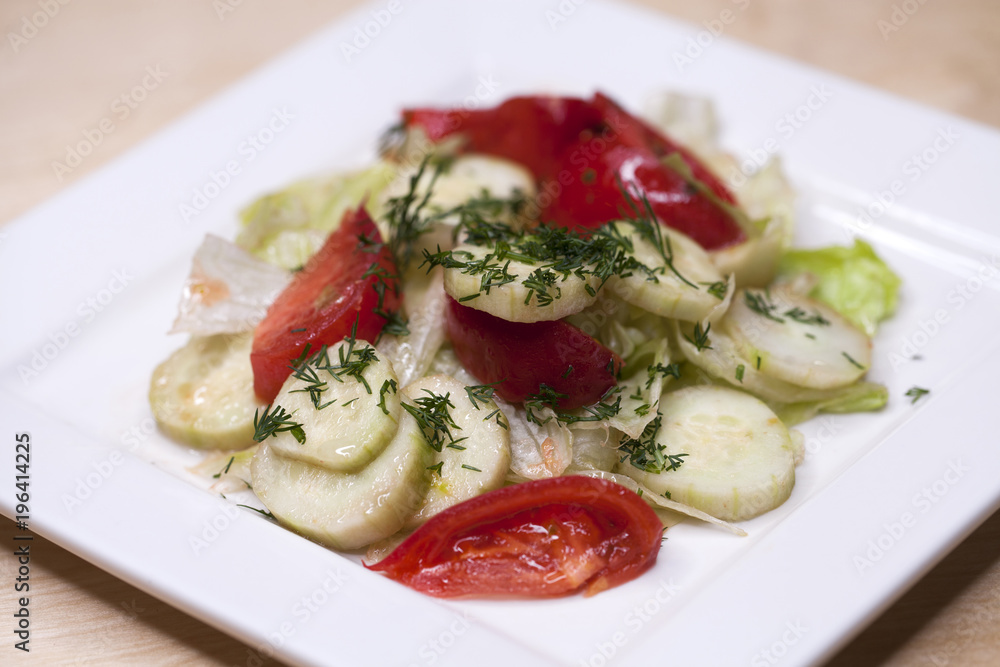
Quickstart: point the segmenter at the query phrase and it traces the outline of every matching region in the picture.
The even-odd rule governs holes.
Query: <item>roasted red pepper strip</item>
[[[616,382],[616,375],[623,363],[618,355],[578,328],[564,321],[548,321],[532,323],[514,323],[460,304],[450,297],[446,316],[447,331],[457,357],[464,367],[485,384],[498,383],[494,389],[500,397],[511,402],[522,402],[531,395],[539,393],[542,383],[563,396],[557,403],[561,410],[570,410],[599,401]]]
[[[420,109],[403,112],[406,126],[419,126],[435,141],[459,133],[465,138],[464,150],[491,154],[518,162],[531,170],[538,184],[542,222],[573,228],[594,228],[630,210],[621,189],[622,183],[637,195],[644,192],[661,222],[688,235],[709,251],[745,241],[745,233],[730,213],[662,160],[675,152],[691,170],[691,175],[710,189],[722,202],[735,203],[735,198],[718,178],[692,153],[633,116],[599,92],[589,101],[576,98],[533,97],[514,98],[493,109],[472,111]]]
[[[484,596],[497,597],[549,597],[571,594],[584,589],[589,596],[636,578],[654,564],[661,544],[662,524],[653,510],[635,493],[610,481],[580,476],[566,476],[516,484],[473,498],[435,515],[383,560],[370,568],[424,593],[438,597]]]
[[[356,338],[374,342],[387,320],[380,314],[395,311],[399,305],[396,268],[389,248],[383,244],[378,230],[363,206],[346,212],[339,228],[331,233],[321,248],[277,298],[255,331],[251,355],[255,392],[261,400],[271,402],[290,373],[290,362],[299,357],[309,344],[311,352],[340,341],[351,334],[353,326],[357,323]]]

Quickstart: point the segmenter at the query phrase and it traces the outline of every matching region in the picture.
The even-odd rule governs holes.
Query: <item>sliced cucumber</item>
[[[569,474],[577,474],[612,481],[635,492],[655,509],[666,527],[678,524],[686,516],[724,528],[739,536],[747,536],[746,531],[732,524],[693,507],[678,502],[656,493],[638,483],[632,478],[622,473],[609,472],[601,469],[568,470]]]
[[[795,482],[795,450],[788,430],[762,401],[746,393],[718,386],[694,386],[664,395],[660,401],[662,424],[656,436],[656,443],[663,448],[664,455],[686,454],[679,468],[655,474],[636,468],[627,461],[618,464],[618,470],[659,495],[669,493],[670,499],[693,507],[725,521],[739,521],[749,519],[778,507],[789,497]]]
[[[738,293],[721,325],[730,333],[743,357],[754,360],[756,368],[763,374],[795,385],[818,389],[828,389],[846,386],[859,379],[871,364],[871,342],[867,335],[827,305],[786,288],[777,287],[769,290],[742,290]]]
[[[530,199],[535,193],[534,179],[529,171],[515,162],[482,154],[467,154],[456,157],[440,172],[433,163],[426,166],[413,190],[413,202],[421,202],[431,192],[422,209],[423,214],[442,214],[486,194],[494,199],[509,200],[521,195]],[[401,169],[395,179],[382,193],[377,202],[379,210],[386,210],[391,199],[407,196],[411,190],[411,182],[427,155],[427,150],[420,150],[405,161],[408,165]],[[439,242],[444,250],[450,247],[451,229],[459,220],[457,214],[443,218],[435,228],[426,232],[417,242],[416,257],[420,257],[420,250],[425,247],[432,253]],[[509,223],[521,223],[507,207],[500,215],[500,220]],[[385,220],[379,220],[381,233],[388,239],[391,231]]]
[[[509,199],[519,193],[529,198],[535,191],[534,180],[530,172],[520,165],[511,161],[482,154],[467,154],[458,157],[452,162],[449,168],[440,175],[435,183],[429,205],[432,209],[446,210],[462,204],[470,199],[481,196],[484,191],[494,198]],[[425,176],[425,182],[429,184],[429,176]]]
[[[171,437],[197,448],[233,450],[254,446],[254,412],[262,405],[255,395],[253,387],[253,372],[250,362],[251,334],[223,335],[192,337],[189,342],[156,368],[151,379],[149,398],[153,415],[160,428]]]
[[[290,419],[300,424],[306,439],[301,444],[291,431],[276,432],[268,441],[270,447],[280,455],[322,467],[332,471],[357,471],[381,453],[395,434],[401,410],[397,389],[397,379],[390,362],[377,354],[372,346],[361,340],[345,340],[329,348],[321,359],[315,357],[298,372],[290,376],[275,399],[273,411],[279,406],[291,415]],[[360,378],[346,373],[351,364],[362,365],[367,362],[359,374]]]
[[[532,274],[542,266],[509,258],[497,259],[493,248],[462,244],[453,250],[453,258],[464,263],[476,262],[473,266],[487,266],[488,270],[472,270],[467,266],[446,268],[444,276],[445,292],[465,305],[513,322],[531,322],[556,320],[581,311],[596,300],[596,289],[601,284],[598,278],[589,274],[582,278],[574,274],[559,278],[546,291],[552,300],[539,301],[537,290],[530,288]],[[513,279],[508,282],[487,287],[488,281],[496,282],[495,274],[502,273]]]
[[[662,228],[662,246],[640,235],[636,226],[627,222],[620,222],[615,225],[620,234],[630,239],[633,246],[635,259],[647,267],[658,272],[653,276],[641,271],[634,271],[630,276],[613,278],[613,293],[628,302],[656,315],[693,322],[706,319],[719,305],[722,298],[709,291],[709,286],[720,283],[722,292],[726,290],[725,279],[716,268],[707,254],[698,244],[682,233]],[[671,259],[668,267],[666,257]]]
[[[819,389],[803,387],[780,380],[763,373],[756,368],[756,359],[744,359],[736,343],[725,329],[710,328],[700,348],[694,342],[697,338],[691,326],[674,320],[671,324],[679,349],[687,360],[714,380],[749,392],[769,402],[782,404],[829,400],[842,396],[845,388]]]
[[[446,508],[502,486],[510,464],[509,426],[505,416],[493,400],[478,400],[473,404],[466,391],[466,386],[448,375],[435,375],[422,378],[403,389],[403,400],[408,403],[432,393],[439,396],[448,395],[454,407],[449,409],[450,416],[458,428],[453,434],[458,442],[451,446],[445,444],[440,452],[435,452],[432,467],[437,469],[431,478],[431,485],[422,505],[407,521],[406,528],[413,529]]]
[[[357,473],[334,472],[300,461],[284,457],[273,450],[268,441],[261,445],[251,464],[253,490],[268,509],[279,521],[300,533],[337,549],[356,549],[385,538],[400,530],[408,518],[420,505],[427,490],[429,475],[427,468],[433,453],[423,436],[417,423],[410,415],[403,413],[395,436],[378,457]]]

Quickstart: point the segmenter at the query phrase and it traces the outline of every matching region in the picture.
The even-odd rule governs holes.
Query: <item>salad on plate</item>
[[[368,567],[437,597],[593,594],[637,577],[655,563],[666,527],[693,518],[744,535],[739,523],[779,507],[791,495],[804,446],[794,426],[822,412],[876,411],[888,401],[885,386],[866,380],[875,326],[895,308],[899,280],[867,244],[808,250],[790,249],[795,199],[777,160],[733,184],[718,178],[737,164],[716,143],[715,119],[709,102],[673,94],[657,96],[642,119],[599,92],[590,97],[516,96],[489,110],[408,108],[380,141],[378,161],[364,169],[305,180],[250,204],[235,242],[209,235],[196,253],[172,332],[190,334],[189,341],[155,369],[149,402],[160,429],[182,444],[209,451],[196,470],[219,492],[334,550],[364,553]]]

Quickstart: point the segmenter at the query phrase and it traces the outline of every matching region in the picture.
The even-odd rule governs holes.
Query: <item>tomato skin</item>
[[[628,112],[600,92],[590,100],[545,96],[513,98],[492,109],[474,111],[421,109],[404,111],[404,124],[423,128],[433,142],[460,132],[465,137],[464,150],[495,155],[521,163],[531,170],[539,187],[542,222],[577,229],[591,229],[618,218],[629,210],[618,181],[646,194],[656,215],[664,225],[680,230],[710,251],[745,241],[745,233],[732,215],[709,197],[691,187],[682,175],[660,161],[672,153],[678,153],[694,176],[724,202],[735,205],[735,196],[693,153]]]
[[[488,154],[518,162],[528,168],[539,181],[550,178],[555,173],[560,157],[567,147],[577,140],[580,133],[589,128],[599,127],[601,122],[600,112],[583,99],[565,97],[532,96],[510,98],[494,108],[481,110],[424,108],[404,110],[403,120],[406,127],[421,127],[431,141],[439,141],[458,132],[465,138],[464,151]]]
[[[584,591],[589,596],[636,578],[654,564],[661,545],[662,525],[654,511],[635,493],[613,482],[584,476],[567,476],[538,480],[501,488],[454,506],[434,516],[379,563],[370,567],[416,590],[437,597],[553,597]]]
[[[313,352],[322,346],[333,344],[350,335],[356,321],[358,339],[375,341],[386,321],[375,312],[379,306],[379,295],[375,288],[378,277],[364,275],[376,262],[386,276],[382,310],[389,313],[399,307],[396,267],[389,248],[383,244],[377,228],[362,205],[356,210],[346,212],[340,226],[330,234],[323,245],[273,303],[255,331],[251,355],[255,392],[262,401],[272,402],[290,373],[289,363],[300,356],[308,344]],[[369,239],[364,244],[359,237]]]
[[[602,93],[596,92],[592,103],[600,110],[610,126],[618,128],[622,135],[624,143],[631,146],[648,146],[659,159],[673,153],[678,153],[690,168],[694,177],[709,187],[721,199],[730,204],[736,204],[735,197],[716,175],[702,163],[698,157],[685,147],[673,141],[641,119],[631,115],[615,102]]]
[[[578,230],[596,228],[608,221],[631,215],[631,207],[622,192],[619,181],[633,193],[640,192],[645,194],[655,215],[666,226],[686,234],[706,249],[717,249],[745,240],[745,235],[730,215],[704,194],[692,190],[682,175],[664,166],[651,149],[617,144],[605,150],[588,163],[587,176],[573,177],[542,213],[542,219],[551,224]]]
[[[499,383],[494,390],[500,397],[511,402],[522,402],[530,395],[538,393],[542,382],[563,395],[558,406],[562,411],[596,403],[616,382],[616,376],[623,363],[620,357],[578,328],[564,321],[547,321],[532,323],[514,323],[463,305],[449,297],[446,319],[447,332],[457,357],[464,367],[485,384]]]

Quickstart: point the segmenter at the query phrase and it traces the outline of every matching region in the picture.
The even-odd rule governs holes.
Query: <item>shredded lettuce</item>
[[[875,332],[878,322],[890,316],[896,308],[900,278],[881,260],[867,243],[856,239],[853,247],[834,246],[815,250],[791,250],[784,255],[779,266],[779,274],[789,278],[805,272],[815,275],[818,282],[809,295],[828,304],[871,336]]]
[[[251,330],[264,316],[268,308],[291,279],[291,274],[287,271],[269,264],[222,238],[208,234],[193,258],[191,271],[185,283],[178,309],[178,314],[170,333],[188,333],[199,336],[240,333]]]
[[[404,284],[403,291],[407,317],[408,334],[402,336],[383,334],[376,346],[379,352],[391,362],[400,384],[404,387],[427,374],[431,367],[439,350],[446,339],[445,327],[443,325],[448,299],[443,287],[442,272],[438,269],[430,278],[422,292],[420,283],[414,290],[414,280]]]
[[[370,207],[377,203],[379,195],[393,179],[398,167],[386,162],[379,162],[368,169],[298,182],[281,191],[267,195],[257,200],[241,212],[243,227],[236,240],[237,244],[265,261],[289,269],[294,269],[303,265],[322,244],[330,232],[338,227],[346,210],[359,205],[367,197]],[[372,217],[377,217],[378,211],[368,209]]]

